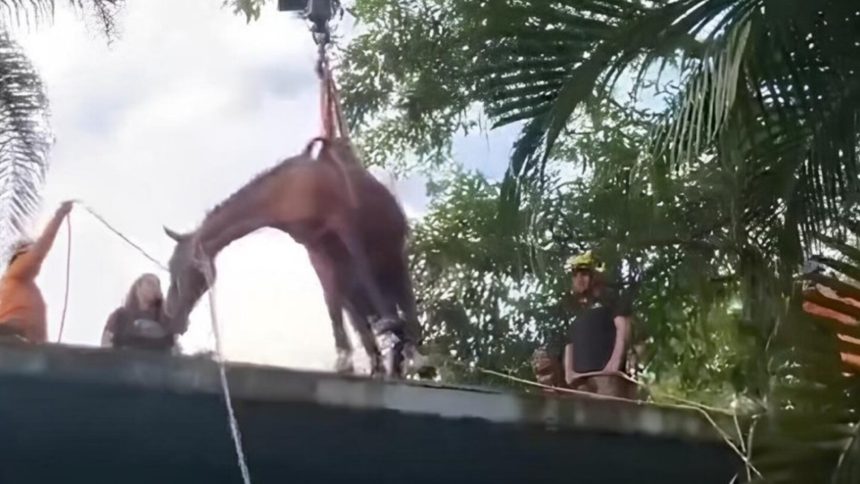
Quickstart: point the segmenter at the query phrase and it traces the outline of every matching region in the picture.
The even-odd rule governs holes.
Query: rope
[[[72,241],[71,212],[65,216],[67,232],[67,248],[66,255],[65,278],[64,298],[57,341],[59,344],[62,340],[66,319],[70,286],[71,247]]]
[[[345,139],[349,139],[349,134],[347,125],[342,110],[339,93],[335,84],[326,52],[326,44],[323,43],[319,45],[318,54],[317,73],[321,82],[321,87],[320,104],[323,136],[333,138],[339,136]]]
[[[133,248],[137,250],[138,252],[164,271],[169,272],[168,268],[158,260],[149,254],[142,248],[127,237],[91,208],[82,202],[76,201],[75,203],[79,205],[93,216],[107,228],[122,239]]]
[[[223,357],[223,351],[219,326],[215,304],[215,280],[212,268],[213,261],[205,255],[206,259],[197,261],[209,287],[208,292],[210,315],[216,350],[216,359],[219,369],[220,382],[228,414],[228,422],[244,484],[251,484],[250,475],[242,444],[241,434],[232,403],[232,399],[226,374],[226,367]]]
[[[71,213],[65,216],[67,232],[67,249],[66,254],[65,277],[64,298],[58,335],[56,343],[61,343],[63,337],[67,315],[70,287],[71,252],[72,248],[72,236]],[[74,204],[82,207],[111,231],[144,256],[165,271],[169,271],[167,267],[150,255],[143,249],[132,241],[91,208],[79,200],[74,200]]]
[[[762,475],[752,463],[746,452],[741,450],[734,442],[732,438],[718,425],[709,412],[716,413],[737,418],[737,414],[724,409],[709,406],[678,397],[666,394],[660,396],[680,402],[676,404],[655,402],[651,402],[648,404],[660,407],[695,411],[703,416],[720,436],[724,442],[744,463],[748,472],[754,472],[760,479]],[[476,366],[471,366],[459,361],[445,358],[446,360],[460,366],[519,383],[543,389],[576,395],[594,399],[632,403],[642,405],[646,402],[609,395],[603,395],[569,388],[557,387],[519,378],[509,374],[495,371]],[[630,377],[622,372],[593,372],[581,374],[579,380],[597,376],[613,376],[620,377],[643,388],[647,388],[649,392],[654,393],[647,385]],[[744,440],[739,433],[739,441]]]
[[[228,414],[228,421],[237,456],[238,461],[244,484],[252,484],[241,440],[241,435],[233,406],[227,378],[220,333],[215,304],[215,284],[211,258],[198,263],[209,287],[209,298],[210,314],[213,332],[215,339],[217,361],[219,368],[220,385],[224,396]],[[107,228],[148,259],[164,270],[169,272],[169,269],[132,241],[91,208],[79,201],[74,202],[85,209]],[[68,302],[72,234],[70,217],[67,215],[67,231],[68,237],[66,271],[66,286],[64,304],[58,341],[61,341],[65,323],[65,319]]]
[[[349,138],[348,129],[341,109],[339,96],[333,78],[326,54],[326,43],[321,43],[318,50],[319,56],[317,67],[317,73],[321,80],[320,99],[321,120],[322,128],[322,138],[332,140],[339,137],[349,144]],[[330,150],[329,153],[341,171],[343,176],[348,199],[353,207],[357,207],[359,203],[347,166],[355,163],[347,163],[338,155],[337,150]]]

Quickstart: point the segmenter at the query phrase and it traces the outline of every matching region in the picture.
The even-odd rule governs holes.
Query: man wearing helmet
[[[605,288],[601,266],[590,251],[567,259],[566,268],[572,275],[570,292],[562,298],[562,313],[568,325],[567,330],[553,338],[548,347],[540,347],[533,353],[532,366],[539,383],[559,387],[568,386],[575,389],[603,394],[635,398],[636,386],[617,376],[585,376],[586,374],[624,372],[630,337],[631,315],[632,311],[626,298],[617,297]]]
[[[571,292],[564,297],[562,303],[569,318],[569,326],[564,339],[563,366],[565,381],[570,387],[607,395],[622,396],[628,389],[625,381],[615,376],[582,376],[591,373],[610,373],[625,371],[630,331],[631,308],[629,304],[607,290],[603,280],[603,267],[589,250],[588,252],[569,258],[565,267],[571,272]]]

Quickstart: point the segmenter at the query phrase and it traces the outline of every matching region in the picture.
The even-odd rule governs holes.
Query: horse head
[[[164,226],[165,233],[177,243],[168,264],[168,268],[170,272],[170,285],[163,306],[164,316],[171,331],[175,334],[183,334],[188,328],[188,318],[201,296],[205,293],[215,276],[214,264],[205,254],[195,233],[180,234]],[[210,271],[208,275],[204,272],[208,266]]]

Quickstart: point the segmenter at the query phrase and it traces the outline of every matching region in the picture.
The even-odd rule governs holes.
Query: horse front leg
[[[309,259],[317,275],[323,290],[324,299],[331,322],[336,351],[335,371],[344,374],[354,374],[354,367],[352,359],[353,349],[345,330],[343,320],[343,300],[342,289],[338,283],[336,265],[327,255],[324,251],[313,249],[308,249]]]
[[[352,346],[346,333],[343,320],[343,309],[340,303],[329,302],[328,297],[326,302],[332,326],[332,329],[335,342],[337,358],[335,364],[335,372],[343,374],[350,374],[354,373],[354,367],[352,357],[353,351]]]
[[[370,376],[375,377],[385,373],[382,356],[370,324],[365,312],[361,310],[353,303],[346,304],[346,311],[353,328],[358,335],[365,351],[369,359],[370,367]]]

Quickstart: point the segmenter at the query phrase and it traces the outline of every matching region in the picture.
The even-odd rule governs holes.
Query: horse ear
[[[183,236],[165,226],[163,228],[167,236],[168,236],[174,240],[174,241],[179,242],[182,240]]]

